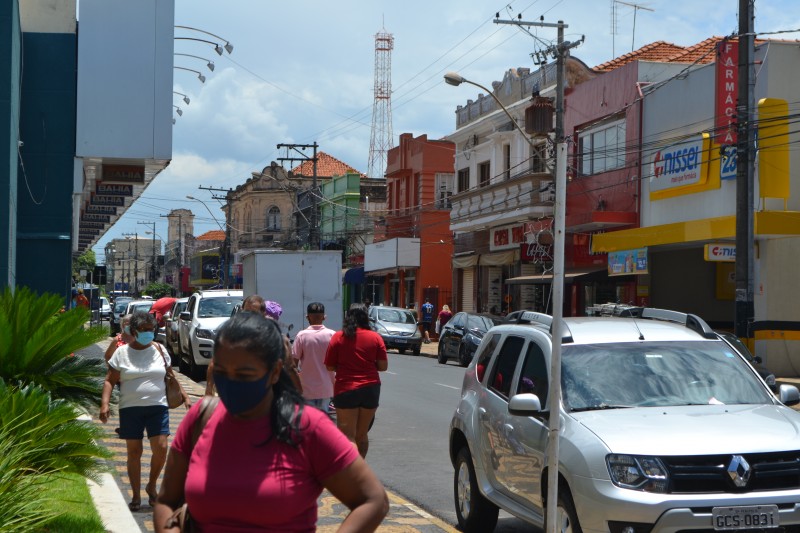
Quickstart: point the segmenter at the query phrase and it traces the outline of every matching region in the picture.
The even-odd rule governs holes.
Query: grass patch
[[[105,533],[106,531],[92,500],[85,478],[76,474],[52,475],[52,481],[46,485],[44,491],[48,506],[52,506],[52,511],[60,514],[41,528],[33,530],[34,533],[65,532],[98,533]]]

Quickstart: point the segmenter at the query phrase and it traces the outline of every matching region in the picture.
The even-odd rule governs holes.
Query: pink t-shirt
[[[185,495],[191,514],[205,533],[284,532],[314,532],[317,519],[317,500],[323,489],[322,481],[346,468],[359,456],[357,450],[324,413],[314,408],[304,408],[301,420],[301,444],[296,448],[274,438],[263,444],[272,434],[268,418],[241,420],[229,414],[220,401],[194,447],[185,483]],[[171,450],[184,454],[191,445],[191,429],[198,416],[200,401],[186,415],[175,435]]]
[[[333,396],[334,373],[327,370],[324,360],[329,342],[335,331],[323,325],[313,325],[297,333],[292,348],[292,354],[294,359],[299,361],[300,377],[303,389],[303,395],[307,400],[329,398]]]

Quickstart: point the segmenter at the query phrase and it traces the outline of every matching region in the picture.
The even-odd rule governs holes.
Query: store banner
[[[639,249],[626,250],[608,253],[608,276],[634,275],[648,274],[648,259],[647,248],[637,248]]]
[[[736,258],[736,246],[732,244],[726,244],[712,243],[704,245],[704,258],[706,261],[721,262],[735,262]]]

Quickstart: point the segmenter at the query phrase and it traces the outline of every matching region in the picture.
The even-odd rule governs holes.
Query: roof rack
[[[683,325],[704,337],[710,339],[718,339],[717,335],[704,320],[697,315],[664,309],[640,307],[632,307],[622,311],[619,316],[646,319],[650,319],[666,321]]]
[[[553,317],[551,315],[530,311],[524,311],[517,320],[515,324],[529,324],[534,323],[542,325],[548,328],[549,332],[552,334]],[[574,342],[571,331],[566,323],[562,319],[561,323],[562,333],[562,343],[570,343]]]

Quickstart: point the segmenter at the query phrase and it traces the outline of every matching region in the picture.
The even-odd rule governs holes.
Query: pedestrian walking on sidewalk
[[[424,343],[430,343],[430,332],[433,321],[434,306],[430,303],[429,298],[425,298],[425,303],[421,306],[422,316],[421,325],[424,337]]]
[[[150,505],[154,506],[157,493],[157,481],[165,463],[169,430],[169,412],[166,399],[165,375],[166,369],[162,355],[168,358],[153,342],[156,322],[153,316],[145,312],[136,312],[130,318],[130,332],[134,339],[131,343],[118,347],[108,361],[109,368],[103,387],[99,417],[104,424],[109,418],[111,393],[115,384],[120,383],[119,408],[119,437],[125,440],[127,451],[127,473],[130,481],[132,493],[129,509],[134,512],[141,509],[141,460],[143,452],[143,437],[146,429],[152,454],[148,479],[145,489]],[[185,406],[189,406],[188,396],[184,394]]]
[[[308,304],[306,317],[309,323],[307,328],[297,333],[292,348],[292,356],[298,368],[303,395],[307,403],[327,413],[329,409],[329,404],[333,396],[335,374],[327,369],[324,363],[325,356],[330,340],[336,331],[326,327],[323,323],[326,317],[324,304],[320,302],[313,302]]]
[[[437,320],[436,332],[438,336],[448,321],[449,322],[453,315],[448,305],[444,304],[441,310],[438,315]]]
[[[120,331],[110,343],[105,352],[104,357],[107,363],[118,347],[129,344],[136,339],[130,334],[130,320],[132,316],[131,313],[120,317]]]
[[[209,415],[201,412],[202,402],[197,402],[181,423],[172,442],[154,515],[155,532],[160,533],[178,530],[167,526],[170,517],[185,501],[193,522],[205,533],[275,531],[315,532],[316,528],[318,499],[324,487],[352,510],[341,524],[341,531],[374,531],[389,511],[386,491],[372,470],[324,413],[307,407],[283,367],[286,349],[278,324],[260,314],[245,312],[235,315],[217,331],[213,356],[215,380],[220,402]],[[193,438],[194,430],[200,430],[199,436]]]
[[[383,340],[379,334],[371,330],[366,307],[361,304],[352,304],[346,315],[343,329],[332,336],[324,361],[328,369],[336,373],[335,378],[333,403],[335,408],[338,427],[357,447],[362,457],[366,457],[369,445],[368,432],[379,404],[381,382],[378,372],[387,371],[388,363],[386,348]]]

